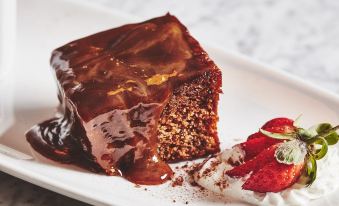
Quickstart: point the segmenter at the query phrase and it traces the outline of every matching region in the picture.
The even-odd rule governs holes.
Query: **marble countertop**
[[[168,11],[175,15],[185,23],[191,32],[198,40],[244,54],[303,78],[333,92],[339,93],[339,27],[337,23],[339,16],[339,1],[327,0],[287,0],[283,1],[273,0],[216,0],[212,1],[206,0],[188,0],[184,1],[176,0],[169,1],[145,0],[97,0],[96,3],[112,9],[118,9],[123,12],[130,13],[146,19],[164,14]],[[14,206],[23,205],[29,206],[34,205],[86,205],[80,202],[41,188],[0,172],[0,205],[10,205]]]

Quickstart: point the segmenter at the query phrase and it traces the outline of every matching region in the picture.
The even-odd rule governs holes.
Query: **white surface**
[[[51,50],[69,41],[91,33],[120,25],[131,21],[120,14],[112,13],[87,7],[53,1],[32,0],[28,3],[21,1],[19,5],[19,30],[18,49],[16,67],[16,122],[15,126],[2,136],[1,143],[25,153],[30,154],[29,147],[25,140],[23,133],[33,124],[51,116],[57,103],[55,84],[49,70],[48,62]],[[339,98],[333,95],[280,73],[269,67],[249,61],[244,57],[206,47],[210,55],[223,70],[224,93],[221,98],[220,107],[220,122],[219,130],[223,148],[231,143],[233,137],[244,137],[250,133],[257,130],[258,125],[271,118],[277,116],[285,115],[293,118],[303,113],[306,126],[321,121],[339,123],[339,114],[337,110],[339,106]],[[206,199],[185,197],[180,199],[180,194],[190,194],[179,187],[174,189],[167,185],[152,187],[146,192],[141,188],[136,188],[121,178],[98,175],[70,166],[57,164],[49,161],[24,161],[0,154],[0,166],[2,170],[18,177],[69,196],[92,203],[125,205],[134,203],[152,205],[157,203],[162,205],[166,203],[171,204],[173,199],[177,199],[177,204],[185,202],[185,198],[193,205],[204,204],[215,201],[215,205],[224,205],[222,200],[210,198]],[[337,199],[333,196],[332,202]]]
[[[0,134],[8,128],[12,122],[12,93],[11,89],[12,84],[11,77],[11,71],[12,67],[15,48],[15,32],[16,10],[16,0],[0,0],[0,97],[2,100],[0,103]]]
[[[12,65],[12,62],[15,45],[15,32],[16,10],[16,0],[1,0],[0,3],[0,81],[4,81],[5,74],[6,74]]]

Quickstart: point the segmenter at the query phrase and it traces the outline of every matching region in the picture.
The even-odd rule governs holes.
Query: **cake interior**
[[[173,94],[163,111],[158,124],[158,153],[161,159],[167,162],[174,162],[202,157],[219,152],[219,141],[217,135],[217,123],[218,119],[217,112],[217,103],[219,98],[221,75],[220,70],[214,70],[207,72],[190,82],[182,84],[178,88],[174,89]]]

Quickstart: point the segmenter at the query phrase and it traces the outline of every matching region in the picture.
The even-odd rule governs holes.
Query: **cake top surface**
[[[173,15],[167,15],[136,24],[130,24],[95,34],[69,43],[55,50],[51,59],[51,65],[55,70],[61,92],[76,105],[80,116],[84,121],[88,121],[97,116],[113,109],[128,109],[140,103],[164,103],[171,93],[172,88],[176,85],[213,67],[213,63],[202,49],[197,41],[190,36],[186,28]]]

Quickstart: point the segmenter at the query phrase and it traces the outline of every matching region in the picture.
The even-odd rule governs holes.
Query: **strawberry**
[[[264,136],[261,132],[257,132],[252,134],[247,138],[247,141],[252,139],[259,138]]]
[[[290,164],[290,165],[277,162],[278,161],[274,160],[255,173],[243,184],[242,188],[245,190],[249,190],[257,192],[278,192],[287,188],[294,184],[298,180],[301,175],[302,171],[303,171],[304,163],[296,164],[298,165]]]
[[[245,152],[246,153],[245,160],[246,161],[253,158],[254,157],[260,153],[260,152],[274,144],[281,142],[283,141],[281,140],[270,138],[263,134],[259,131],[259,132],[253,134],[249,136],[247,141],[243,143],[241,143],[242,148]],[[275,133],[290,133],[294,132],[296,128],[292,125],[294,121],[287,118],[275,118],[265,123],[262,129],[266,129],[264,130]]]
[[[242,149],[244,150],[246,155],[245,157],[245,161],[247,161],[258,155],[259,153],[273,145],[278,143],[282,141],[283,140],[279,140],[267,137],[261,133],[258,132],[258,136],[260,136],[261,137],[251,139],[245,142],[240,144]]]
[[[309,129],[297,128],[292,120],[285,118],[276,118],[268,122],[261,128],[259,132],[250,135],[247,141],[240,144],[241,148],[246,152],[245,162],[224,173],[232,177],[243,177],[248,174],[249,177],[241,187],[245,190],[251,190],[257,192],[279,192],[293,185],[303,175],[302,180],[307,180],[302,183],[309,186],[316,179],[316,168],[317,170],[316,160],[323,158],[326,154],[328,149],[328,145],[335,145],[339,140],[339,136],[335,131],[339,129],[339,126],[332,127],[329,123],[324,123],[314,126]]]
[[[305,163],[303,159],[307,153],[300,154],[301,158],[296,164],[287,164],[278,162],[276,153],[279,148],[283,148],[280,151],[283,151],[291,145],[296,143],[292,142],[288,143],[281,143],[275,144],[264,150],[252,159],[230,170],[226,171],[226,175],[233,177],[242,177],[248,174],[252,174],[250,176],[243,185],[242,188],[246,190],[251,190],[257,192],[278,192],[289,187],[297,181],[301,175],[304,167]],[[296,140],[293,140],[297,143],[300,143]]]
[[[262,129],[263,129],[267,130],[268,128],[277,127],[285,126],[289,126],[293,127],[293,125],[294,121],[290,119],[286,118],[275,118],[265,123],[262,127]]]
[[[238,177],[242,177],[251,172],[253,173],[257,173],[256,172],[267,164],[275,160],[274,154],[277,147],[277,144],[275,144],[267,148],[258,155],[252,159],[232,169],[227,171],[226,174],[232,177],[236,176]]]
[[[286,118],[275,118],[271,120],[265,123],[265,124],[260,128],[271,132],[280,133],[287,133],[292,132],[296,129],[295,128],[293,125],[294,121],[290,119]],[[260,132],[258,132],[253,134],[248,137],[248,141],[250,139],[257,138],[262,136]]]

